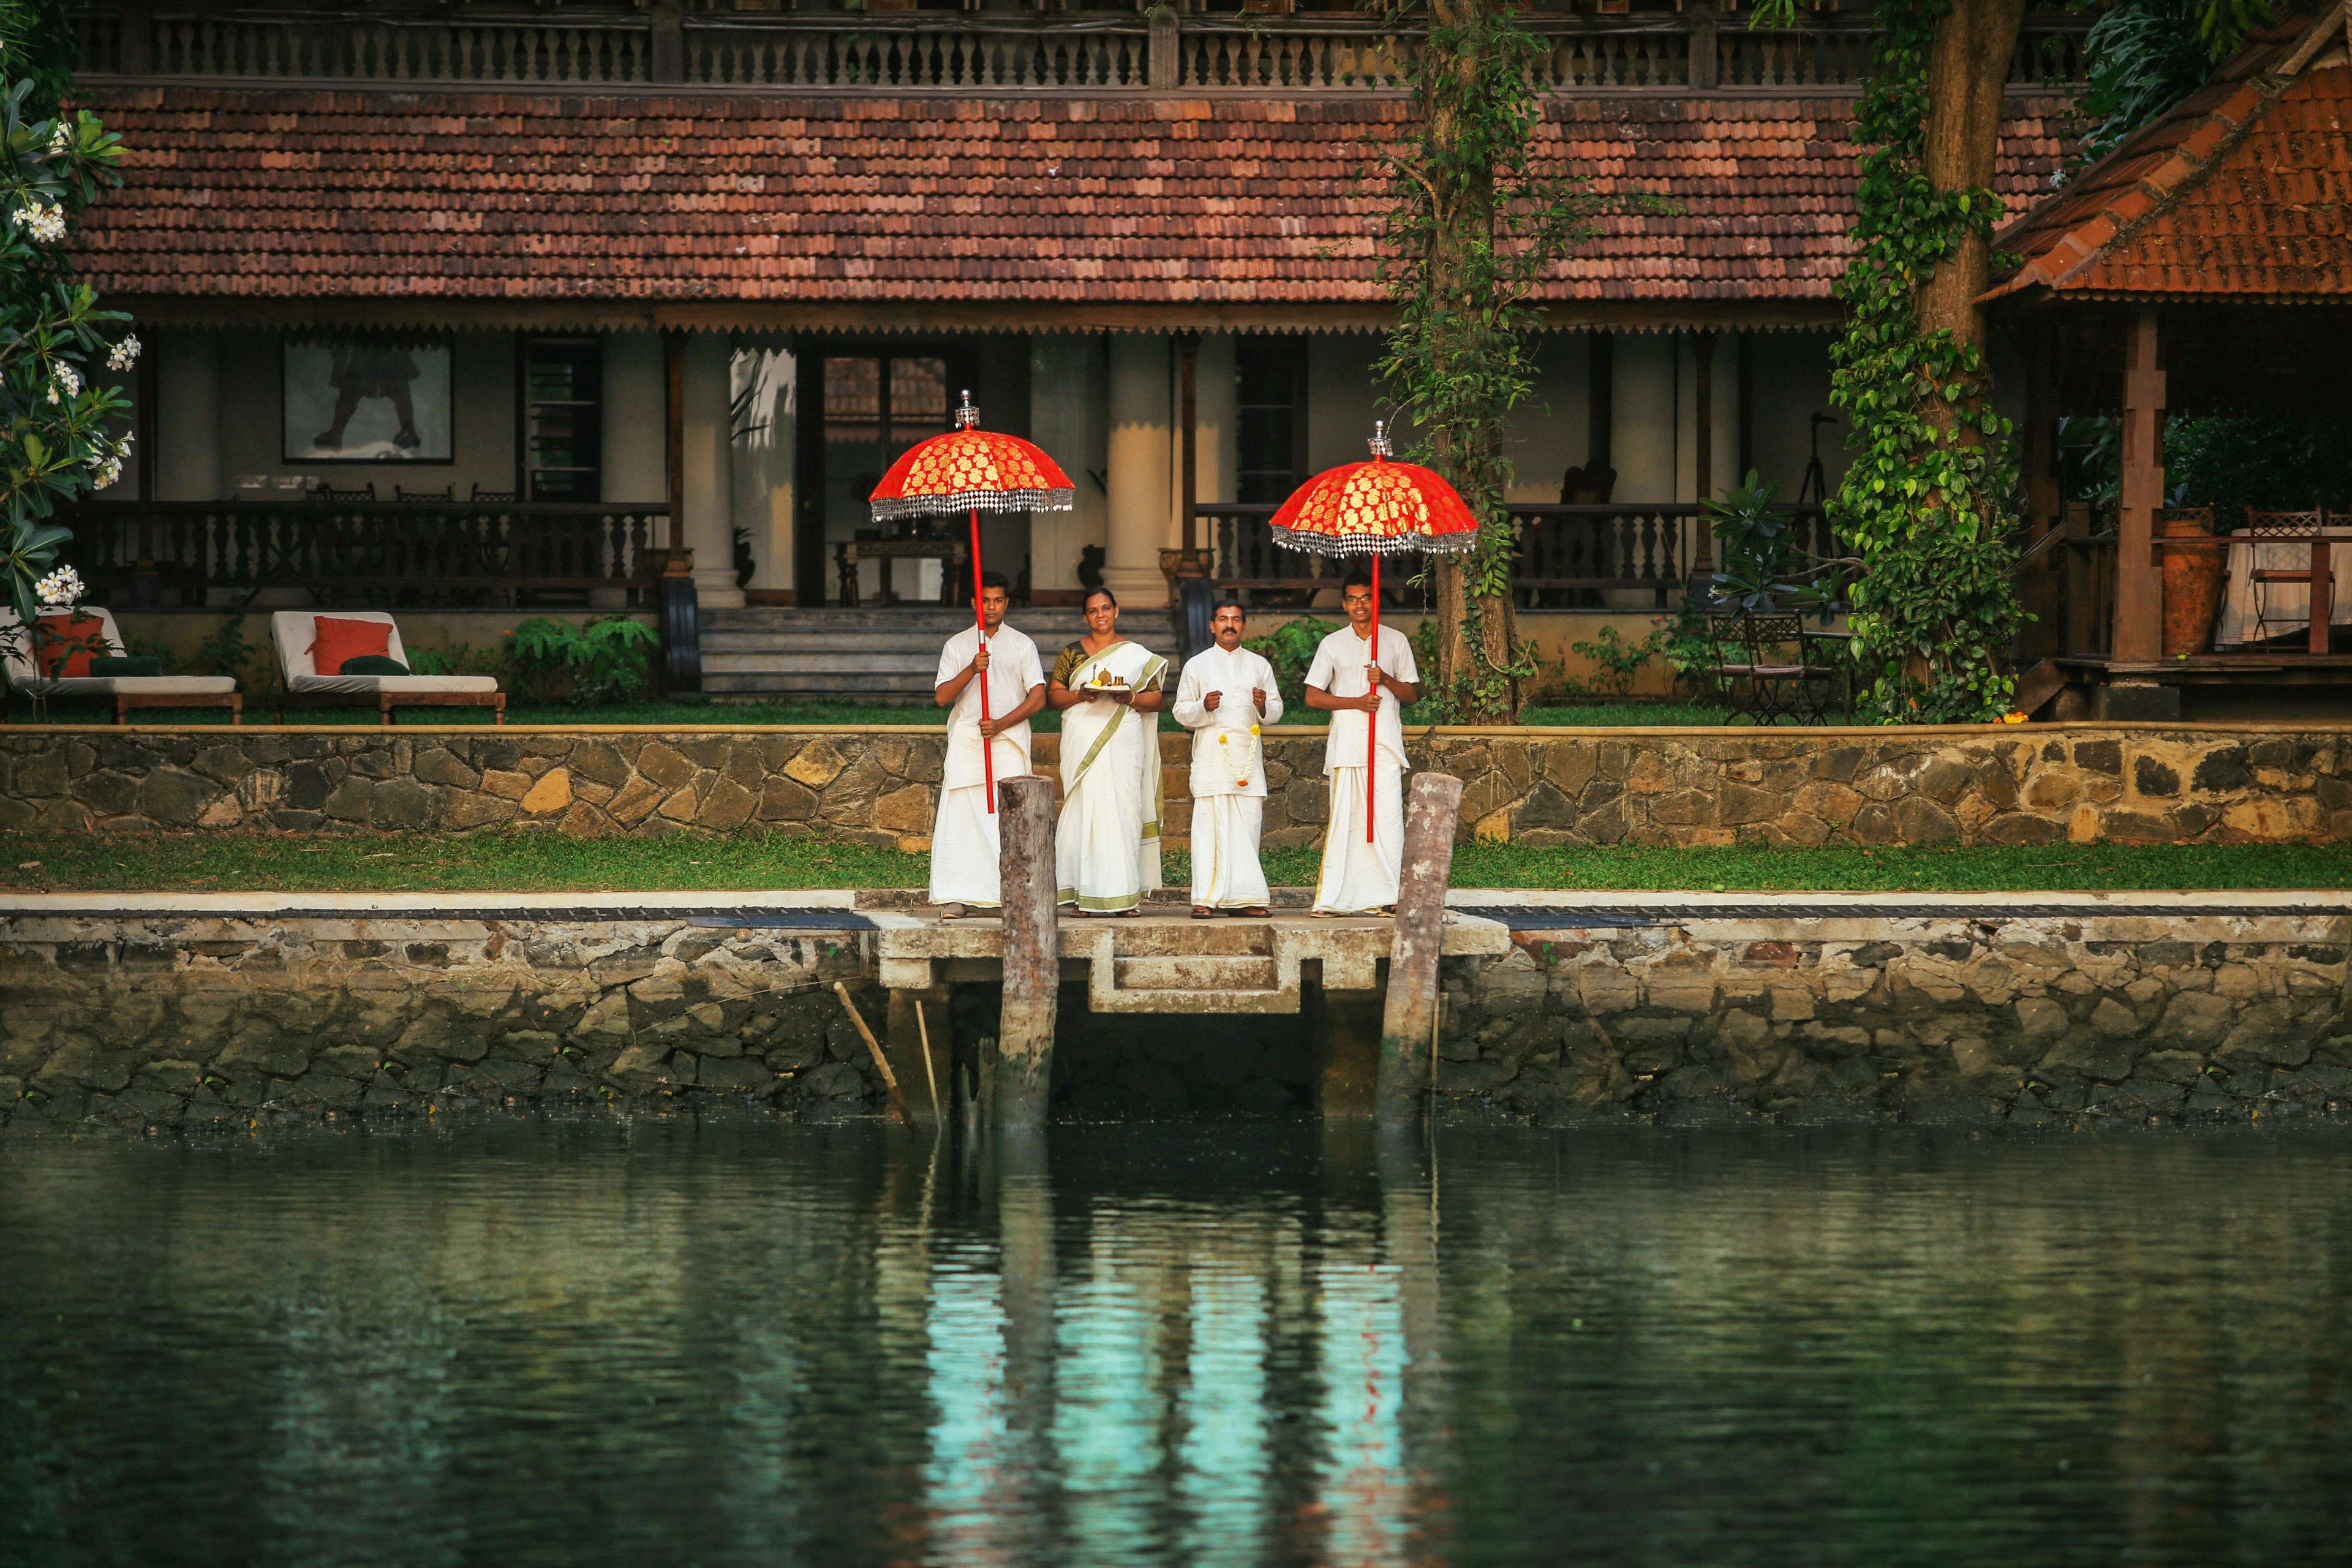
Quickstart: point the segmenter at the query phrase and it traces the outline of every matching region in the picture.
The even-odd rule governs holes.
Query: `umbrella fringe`
[[[960,514],[973,510],[1008,512],[1075,510],[1075,487],[1051,489],[970,491],[875,500],[870,502],[871,513],[877,521]]]
[[[1414,552],[1443,554],[1466,552],[1475,546],[1476,536],[1472,533],[1435,536],[1415,534],[1385,536],[1358,535],[1337,536],[1277,528],[1271,530],[1277,546],[1325,556],[1398,554]]]

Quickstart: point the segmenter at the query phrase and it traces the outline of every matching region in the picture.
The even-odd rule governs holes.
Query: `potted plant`
[[[1751,468],[1742,483],[1727,488],[1722,500],[1702,502],[1703,525],[1712,531],[1720,564],[1709,580],[1707,608],[1720,612],[1764,613],[1825,609],[1832,600],[1818,581],[1824,563],[1812,560],[1796,533],[1794,511],[1776,506],[1777,488]]]

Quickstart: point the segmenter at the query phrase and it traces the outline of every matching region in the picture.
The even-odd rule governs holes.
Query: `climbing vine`
[[[1875,69],[1857,107],[1854,139],[1864,146],[1854,237],[1859,247],[1836,289],[1849,314],[1846,331],[1832,350],[1832,403],[1848,416],[1855,458],[1830,507],[1833,522],[1862,564],[1852,592],[1853,646],[1861,705],[1883,722],[1956,722],[1996,719],[2009,709],[2014,683],[2001,658],[2021,615],[2012,583],[2017,472],[2011,425],[1994,409],[1981,351],[1947,328],[1923,329],[1917,307],[1920,289],[1973,237],[1989,243],[2001,204],[1984,187],[1937,191],[1925,172],[1929,54],[1937,23],[1952,0],[1880,0]]]
[[[1379,274],[1399,312],[1378,368],[1417,437],[1411,455],[1446,477],[1481,523],[1476,547],[1456,562],[1438,563],[1440,656],[1423,699],[1448,720],[1509,722],[1536,663],[1516,637],[1509,583],[1516,542],[1506,505],[1512,470],[1507,420],[1534,388],[1533,341],[1542,317],[1532,295],[1555,265],[1597,232],[1596,220],[1608,213],[1656,207],[1649,198],[1597,192],[1586,177],[1538,168],[1534,144],[1544,110],[1535,70],[1545,45],[1496,0],[1433,0],[1405,68],[1412,129],[1377,171],[1391,200],[1381,233]],[[1384,13],[1401,35],[1423,16],[1401,0]]]

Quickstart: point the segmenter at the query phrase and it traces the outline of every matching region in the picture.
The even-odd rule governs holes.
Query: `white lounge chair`
[[[317,672],[311,651],[317,637],[315,623],[319,617],[383,623],[390,628],[386,655],[404,664],[409,663],[394,617],[382,611],[276,611],[271,617],[271,633],[282,682],[278,698],[278,721],[283,724],[288,705],[343,706],[372,700],[378,706],[381,724],[392,725],[394,708],[431,706],[471,706],[491,708],[495,723],[503,724],[505,698],[495,677],[453,676],[322,675]]]
[[[42,677],[22,637],[7,635],[5,662],[9,688],[34,697],[112,700],[117,724],[127,723],[129,710],[137,708],[228,708],[233,724],[241,723],[243,699],[232,676],[94,676],[51,678]],[[100,606],[84,606],[81,613],[100,620],[105,643],[119,656],[125,647],[111,611]],[[0,634],[15,634],[20,625],[13,609],[0,608]]]

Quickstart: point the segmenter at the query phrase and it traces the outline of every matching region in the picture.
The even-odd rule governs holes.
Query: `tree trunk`
[[[1927,67],[1928,111],[1925,129],[1923,171],[1937,194],[1992,186],[2006,79],[2021,28],[2025,0],[1953,0],[1951,10],[1937,22]],[[1971,234],[1921,287],[1916,302],[1921,331],[1950,331],[1960,342],[1982,350],[1986,325],[1975,302],[1990,284],[1990,247],[1985,237]]]
[[[1482,50],[1492,34],[1495,0],[1432,0],[1432,48],[1439,30],[1458,30],[1454,55],[1444,63],[1445,89],[1432,96],[1428,168],[1435,175],[1437,211],[1429,265],[1431,293],[1450,320],[1432,323],[1434,331],[1455,341],[1456,354],[1439,353],[1433,367],[1441,375],[1476,379],[1482,367],[1454,363],[1495,302],[1496,182],[1494,150],[1481,142],[1466,107],[1491,89]],[[1517,717],[1516,682],[1492,686],[1484,679],[1493,668],[1511,665],[1517,640],[1508,592],[1475,594],[1465,564],[1446,560],[1435,567],[1440,626],[1438,696],[1462,705],[1449,717],[1466,723],[1508,723]],[[1498,546],[1494,535],[1508,529],[1503,489],[1506,410],[1485,408],[1472,396],[1463,419],[1430,433],[1437,465],[1480,521],[1483,538],[1473,562],[1490,561]],[[1474,614],[1478,626],[1475,647],[1470,638]]]

